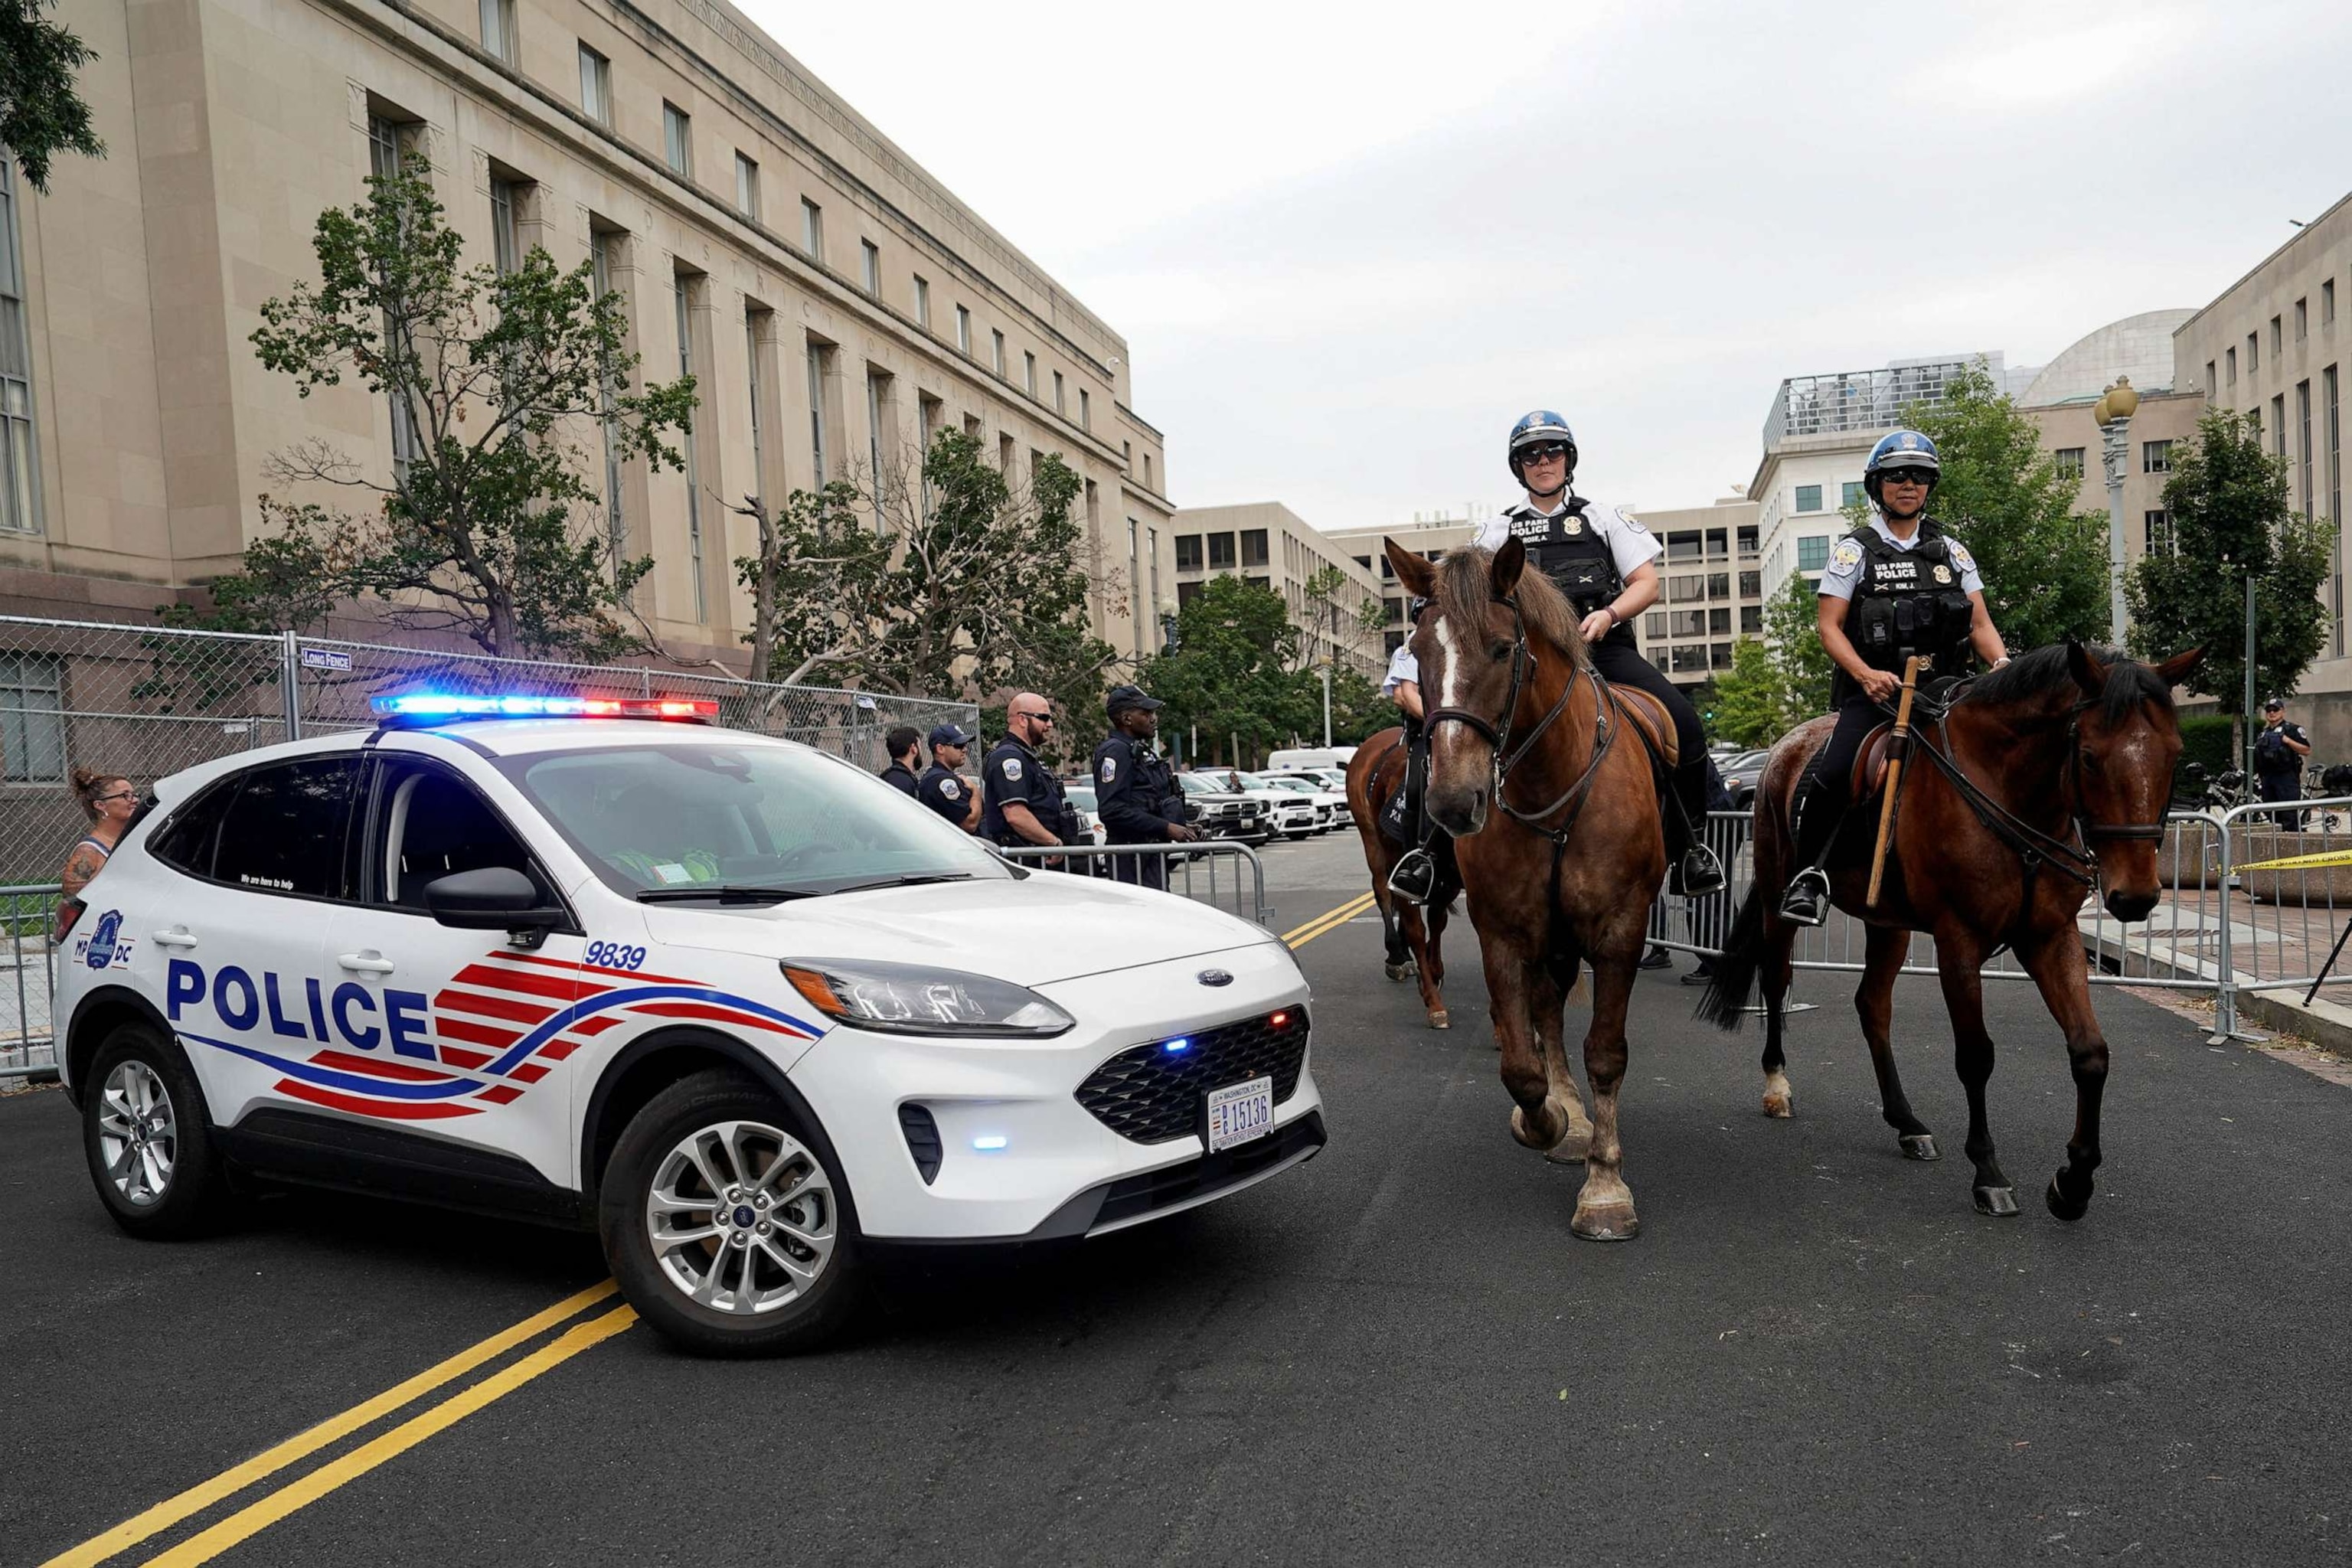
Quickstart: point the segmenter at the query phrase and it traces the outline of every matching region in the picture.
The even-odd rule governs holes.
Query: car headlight
[[[1066,1032],[1076,1025],[1073,1017],[1030,990],[992,977],[922,966],[879,963],[837,963],[815,960],[804,963],[784,961],[782,972],[799,994],[831,1019],[862,1028],[892,1033],[1009,1037],[1047,1037]]]

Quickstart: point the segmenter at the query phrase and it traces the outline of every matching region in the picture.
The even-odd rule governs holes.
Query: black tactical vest
[[[1847,606],[1842,629],[1867,666],[1900,676],[1910,656],[1932,657],[1936,678],[1958,676],[1968,650],[1973,607],[1961,584],[1961,572],[1951,561],[1948,542],[1933,519],[1922,519],[1919,541],[1908,551],[1899,550],[1867,525],[1846,536],[1864,552],[1861,574]],[[1833,703],[1840,705],[1862,690],[1841,668],[1833,684]]]
[[[1587,502],[1571,495],[1565,511],[1549,518],[1513,516],[1508,524],[1511,533],[1523,542],[1531,563],[1561,590],[1582,616],[1612,605],[1626,588],[1609,544],[1584,513]],[[1601,640],[1633,647],[1637,644],[1630,622],[1620,622]]]

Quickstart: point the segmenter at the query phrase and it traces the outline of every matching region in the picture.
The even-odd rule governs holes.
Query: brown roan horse
[[[1637,722],[1655,734],[1664,717],[1637,695],[1601,686],[1589,665],[1576,612],[1548,579],[1525,570],[1525,547],[1515,539],[1496,552],[1457,548],[1435,566],[1391,542],[1386,556],[1410,593],[1433,601],[1412,639],[1426,710],[1431,761],[1426,805],[1436,824],[1452,834],[1469,913],[1479,936],[1505,1086],[1515,1102],[1511,1132],[1521,1144],[1588,1166],[1570,1228],[1590,1240],[1629,1240],[1639,1230],[1635,1206],[1623,1175],[1617,1100],[1628,1058],[1624,1025],[1650,907],[1666,868],[1658,795]],[[1563,1005],[1584,963],[1593,970],[1591,1022],[1582,1046],[1593,1105],[1589,1119],[1562,1047]]]
[[[2109,1053],[2092,1007],[2076,915],[2095,884],[2110,914],[2126,922],[2145,919],[2158,902],[2158,850],[2180,739],[2170,690],[2196,667],[2200,649],[2151,666],[2073,643],[2037,649],[1964,686],[1941,722],[1915,723],[1879,906],[1864,908],[1879,814],[1874,800],[1849,811],[1827,858],[1834,907],[1867,924],[1864,973],[1854,999],[1881,1091],[1883,1114],[1907,1158],[1936,1160],[1934,1137],[1910,1109],[1897,1075],[1889,1033],[1894,986],[1915,931],[1931,933],[1969,1116],[1966,1151],[1974,1166],[1974,1204],[1985,1215],[2015,1215],[2015,1193],[1997,1163],[1985,1105],[1995,1049],[1984,1025],[1980,969],[2004,943],[2014,950],[2063,1032],[2076,1092],[2075,1129],[2045,1198],[2053,1215],[2073,1221],[2086,1213],[2100,1157],[2100,1110]],[[1775,746],[1759,784],[1755,810],[1755,875],[1699,1011],[1725,1029],[1738,1029],[1759,970],[1765,996],[1764,1110],[1783,1118],[1793,1110],[1781,1040],[1796,928],[1778,914],[1794,854],[1789,808],[1807,761],[1826,740],[1834,721],[1823,718],[1794,729]]]
[[[1408,760],[1402,728],[1393,727],[1373,734],[1356,749],[1348,764],[1346,781],[1349,809],[1360,838],[1384,931],[1386,975],[1393,982],[1414,976],[1430,1026],[1442,1030],[1451,1026],[1443,994],[1442,938],[1459,887],[1448,842],[1433,834],[1430,847],[1439,868],[1436,888],[1425,910],[1391,894],[1388,879],[1408,847],[1388,840],[1380,830],[1379,812],[1402,784]]]

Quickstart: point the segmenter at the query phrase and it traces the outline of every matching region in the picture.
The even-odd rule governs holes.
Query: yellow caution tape
[[[2315,869],[2342,866],[2352,866],[2352,849],[2339,849],[2233,866],[2232,872],[2253,870],[2288,870]]]

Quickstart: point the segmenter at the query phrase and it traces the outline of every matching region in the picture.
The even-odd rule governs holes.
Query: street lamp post
[[[2103,434],[2102,458],[2107,489],[2109,536],[2108,540],[2111,642],[2117,649],[2125,647],[2126,612],[2124,582],[2126,554],[2123,510],[2123,489],[2127,455],[2127,426],[2138,405],[2138,395],[2124,375],[2104,392],[2093,412]]]

